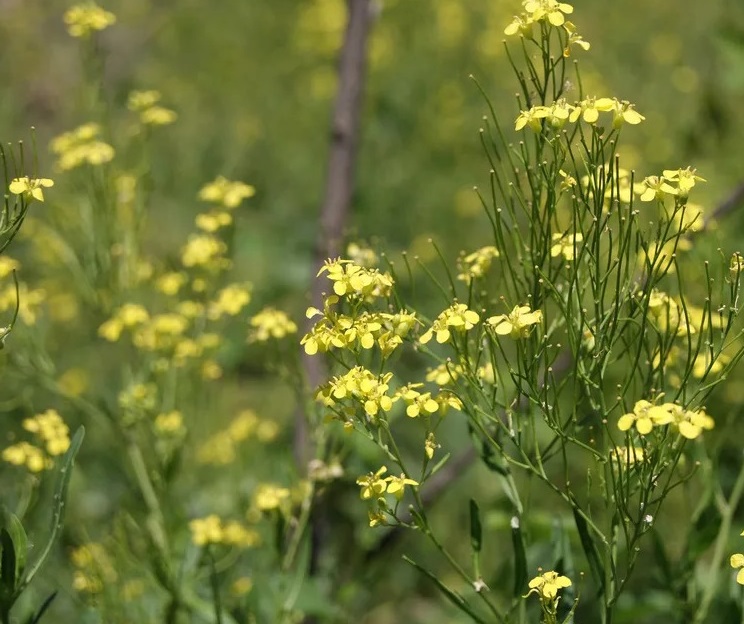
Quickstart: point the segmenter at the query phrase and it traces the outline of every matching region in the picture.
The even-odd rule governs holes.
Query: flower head
[[[425,344],[429,342],[432,337],[436,336],[436,341],[440,344],[447,342],[451,336],[451,329],[463,332],[470,329],[479,322],[480,318],[476,312],[468,309],[467,304],[455,303],[440,313],[433,323],[431,328],[424,333],[419,339],[420,343]]]
[[[570,587],[572,583],[568,577],[562,576],[554,571],[548,571],[537,576],[529,582],[530,593],[536,592],[542,598],[552,600],[556,598],[559,589]]]
[[[67,25],[69,34],[74,37],[88,37],[92,32],[103,30],[116,22],[116,16],[112,13],[105,10],[91,1],[76,5],[67,10],[64,16],[64,21]]]
[[[26,176],[24,177],[16,178],[11,181],[9,185],[9,191],[17,195],[23,195],[28,200],[36,199],[41,202],[44,202],[43,188],[51,188],[54,184],[53,180],[45,178],[30,178]]]
[[[531,326],[538,324],[542,321],[542,311],[538,310],[532,311],[528,305],[522,306],[518,305],[508,314],[493,316],[487,319],[487,323],[492,326],[496,334],[501,335],[508,335],[514,339],[518,339],[528,336],[532,328]]]

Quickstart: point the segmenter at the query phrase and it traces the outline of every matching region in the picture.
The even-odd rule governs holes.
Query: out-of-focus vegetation
[[[70,38],[62,17],[71,4],[57,0],[1,0],[0,137],[25,144],[26,176],[55,179],[42,204],[36,201],[7,254],[17,262],[0,266],[0,303],[9,323],[16,303],[11,270],[17,268],[21,309],[17,324],[1,353],[4,448],[36,435],[23,421],[54,408],[73,431],[82,423],[88,429],[71,486],[66,523],[53,558],[18,605],[30,612],[55,590],[60,592],[46,617],[53,621],[117,622],[216,621],[211,609],[213,577],[228,589],[222,601],[240,615],[262,623],[304,611],[330,622],[452,622],[461,617],[428,579],[400,560],[404,552],[454,585],[459,581],[413,531],[378,551],[382,529],[371,529],[354,479],[380,466],[377,448],[351,440],[324,469],[339,479],[310,486],[292,456],[294,418],[306,397],[298,396],[299,338],[292,330],[277,343],[258,341],[250,322],[266,305],[281,308],[301,327],[307,302],[329,142],[329,120],[337,83],[336,65],[346,19],[344,0],[111,0],[105,4],[117,23],[87,39]],[[504,120],[516,118],[515,85],[503,44],[505,27],[520,7],[512,0],[380,0],[369,44],[369,63],[349,239],[365,241],[397,262],[403,250],[438,272],[432,238],[452,266],[458,253],[490,244],[486,217],[472,186],[487,187],[489,167],[478,138],[488,108],[470,75],[477,80]],[[575,2],[575,11],[592,53],[581,58],[583,91],[632,100],[647,119],[624,138],[621,165],[644,176],[691,164],[706,180],[694,197],[707,215],[744,181],[739,149],[744,130],[739,101],[744,94],[744,7],[733,0]],[[431,508],[431,520],[448,547],[465,560],[469,555],[468,499],[476,494],[483,512],[484,570],[503,583],[511,566],[510,504],[490,471],[475,463]],[[663,548],[673,561],[683,555],[681,520],[689,511],[695,490],[671,497],[658,522],[669,529],[643,555],[657,564],[637,569],[616,621],[658,621],[671,603],[656,576]],[[314,578],[300,585],[296,569],[307,567],[308,550],[300,544],[289,560],[275,560],[271,520],[311,499],[316,487],[319,539],[324,545]],[[44,544],[55,481],[50,474],[6,465],[0,473],[4,504],[29,510],[24,522],[34,544]],[[722,491],[729,492],[742,458],[741,370],[734,370],[706,407],[723,421],[733,421],[726,438],[706,432],[706,443],[717,449]],[[743,206],[709,227],[684,254],[691,281],[703,282],[702,262],[742,248]],[[116,150],[110,165],[61,171],[53,139],[93,121],[101,127],[97,139]],[[555,515],[544,508],[528,519],[533,541],[544,543],[528,553],[531,572],[550,547]],[[741,591],[721,575],[721,595],[711,609],[710,622],[741,619]],[[195,321],[182,331],[167,319],[126,343],[138,310],[126,304],[143,305],[151,318],[176,313]],[[185,244],[223,218],[213,256],[186,260]],[[219,175],[251,185],[237,206],[217,195],[198,197]],[[451,416],[436,437],[452,453],[470,444],[465,422]],[[418,303],[435,316],[439,304],[414,265]],[[202,550],[198,541],[216,525],[210,514],[221,516],[221,546]],[[177,115],[161,125],[143,121],[142,111],[158,105]],[[414,377],[426,374],[419,359],[406,356],[398,363]],[[132,92],[160,91],[161,101],[133,105]],[[713,533],[694,545],[703,564],[711,557]],[[721,520],[714,509],[699,522],[717,526]],[[741,509],[732,519],[732,533],[744,523]],[[578,99],[575,83],[565,96]]]

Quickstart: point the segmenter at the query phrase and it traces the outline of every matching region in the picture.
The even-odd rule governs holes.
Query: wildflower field
[[[291,623],[744,624],[744,321],[740,307],[744,282],[744,119],[744,6],[735,0],[563,1],[553,0],[96,0],[0,0],[0,45],[4,54],[0,128],[4,206],[0,223],[0,623],[205,624]]]

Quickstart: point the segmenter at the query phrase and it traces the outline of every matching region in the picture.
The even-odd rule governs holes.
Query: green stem
[[[744,465],[742,465],[733,488],[731,494],[722,511],[722,517],[714,548],[714,552],[709,567],[708,581],[699,606],[695,613],[693,624],[702,624],[706,619],[708,611],[718,585],[718,578],[723,561],[734,514],[744,492]]]

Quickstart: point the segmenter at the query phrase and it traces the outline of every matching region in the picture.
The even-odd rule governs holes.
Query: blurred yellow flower
[[[203,201],[221,204],[227,208],[235,208],[245,199],[255,196],[255,187],[238,181],[231,181],[222,176],[218,176],[214,181],[204,186],[200,191],[198,195],[199,199]]]
[[[297,326],[289,317],[285,312],[269,307],[258,312],[250,319],[249,323],[252,329],[249,333],[249,341],[265,342],[273,338],[278,340],[286,336],[297,332]]]
[[[67,25],[69,34],[74,37],[88,37],[92,32],[103,30],[116,22],[116,18],[114,14],[105,10],[93,2],[91,1],[72,6],[64,13],[64,21]]]

